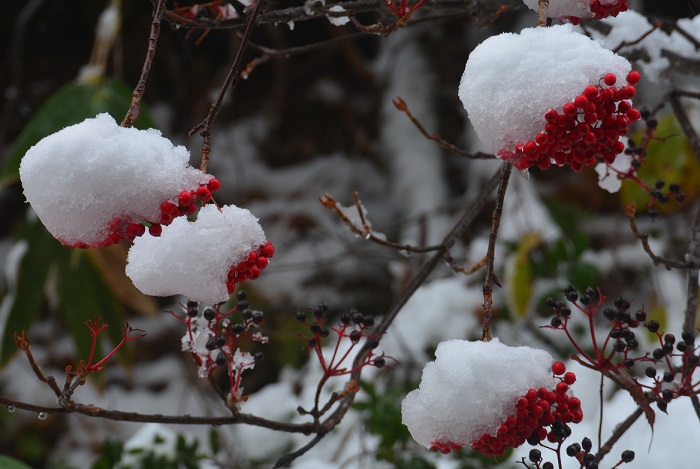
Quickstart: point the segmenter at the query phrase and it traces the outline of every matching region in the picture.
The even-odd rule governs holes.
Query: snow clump
[[[547,144],[553,152],[562,139],[555,133],[556,127],[550,132],[551,141],[544,139],[547,120],[544,115],[551,109],[563,114],[564,105],[573,106],[572,122],[575,126],[577,117],[593,133],[601,121],[583,121],[584,112],[595,119],[597,110],[594,106],[590,112],[584,111],[583,104],[595,105],[593,101],[582,103],[578,111],[574,102],[587,88],[594,87],[595,97],[604,96],[615,106],[621,100],[620,93],[631,69],[630,63],[624,58],[604,48],[597,42],[575,31],[573,26],[568,24],[542,28],[524,29],[520,34],[506,33],[488,38],[471,52],[459,87],[459,96],[480,140],[495,154],[503,159],[521,159],[523,145],[528,142],[537,142],[537,151]],[[606,136],[591,135],[591,143],[596,144]],[[605,76],[614,78],[613,85],[602,84]],[[605,86],[609,86],[615,91],[606,92],[615,96],[604,95]],[[564,131],[576,133],[573,128]],[[539,133],[542,140],[537,139]]]
[[[176,200],[182,190],[194,190],[210,181],[211,177],[189,166],[189,152],[184,146],[175,146],[156,129],[142,130],[120,127],[110,115],[105,113],[65,128],[41,140],[26,153],[20,164],[20,176],[26,198],[50,233],[63,244],[73,247],[101,246],[133,238],[127,231],[130,224],[133,228],[144,222],[159,223],[162,217],[161,204],[170,200]]]
[[[244,275],[243,269],[250,258],[260,274],[259,260],[264,257],[266,267],[272,245],[268,242],[258,220],[250,211],[231,205],[218,208],[211,203],[200,209],[196,222],[190,222],[184,218],[178,218],[165,228],[159,238],[148,235],[136,239],[128,254],[126,274],[143,294],[158,296],[183,295],[192,300],[213,303],[226,301],[234,287],[233,276]],[[236,266],[241,267],[236,274]],[[256,278],[254,274],[246,278]]]
[[[557,381],[552,374],[551,367],[553,359],[546,351],[525,347],[510,347],[503,344],[496,338],[489,342],[457,340],[451,340],[440,343],[435,353],[436,359],[425,366],[419,388],[409,393],[402,403],[403,422],[418,443],[432,449],[439,449],[448,442],[457,446],[469,446],[486,433],[495,435],[507,418],[514,414],[516,402],[531,389],[554,388]]]

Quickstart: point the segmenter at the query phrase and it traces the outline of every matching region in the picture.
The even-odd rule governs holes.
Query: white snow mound
[[[516,144],[533,140],[546,124],[544,115],[547,110],[554,109],[560,111],[564,104],[571,101],[581,94],[587,85],[596,85],[608,73],[616,74],[618,87],[623,85],[632,65],[627,60],[602,47],[599,43],[575,31],[571,24],[541,28],[527,28],[519,34],[506,33],[488,38],[471,52],[459,88],[459,96],[480,139],[495,155],[501,150],[512,151]]]
[[[233,205],[218,208],[211,203],[200,209],[196,222],[190,222],[183,217],[175,219],[169,226],[165,226],[160,237],[156,238],[148,234],[136,239],[128,254],[126,273],[140,291],[147,295],[160,296],[183,295],[192,300],[213,303],[225,302],[229,297],[226,283],[229,270],[234,265],[246,259],[250,253],[266,242],[266,237],[256,217],[249,211]]]
[[[556,382],[550,369],[554,359],[545,351],[528,347],[510,347],[503,344],[496,338],[489,342],[457,340],[451,340],[440,343],[435,353],[436,359],[425,366],[419,388],[409,393],[402,403],[402,420],[418,443],[429,448],[433,442],[452,442],[466,447],[486,433],[495,435],[500,425],[514,412],[517,399],[525,395],[530,388],[553,388]]]
[[[160,218],[160,204],[167,200],[176,200],[180,191],[196,189],[200,184],[205,184],[212,178],[189,165],[189,151],[183,146],[175,146],[156,129],[142,130],[120,127],[109,114],[100,114],[95,117],[65,128],[41,140],[26,153],[20,164],[20,176],[26,198],[51,234],[66,245],[85,244],[89,246],[98,245],[108,237],[108,223],[115,218],[128,219],[135,223],[150,221],[158,222]]]

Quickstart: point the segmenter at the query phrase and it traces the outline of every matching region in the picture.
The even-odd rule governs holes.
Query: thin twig
[[[409,118],[414,125],[426,138],[435,142],[444,148],[455,154],[472,159],[493,159],[494,155],[479,152],[477,153],[469,153],[459,148],[445,140],[435,133],[430,134],[410,111],[405,101],[399,96],[392,100],[395,107]]]
[[[324,207],[335,212],[340,219],[345,223],[352,232],[368,240],[380,245],[390,247],[402,251],[417,253],[424,253],[443,249],[443,245],[437,245],[424,247],[420,247],[388,241],[374,234],[369,225],[364,219],[364,215],[360,201],[357,192],[354,192],[355,204],[362,222],[362,226],[358,227],[344,212],[337,203],[333,197],[325,193],[319,199]]]
[[[258,0],[251,14],[232,65],[215,101],[212,105],[206,118],[188,133],[190,137],[198,132],[203,137],[202,150],[202,158],[200,169],[202,172],[206,172],[211,146],[211,129],[222,104],[224,96],[229,88],[234,89],[239,79],[241,62],[249,39],[265,0]]]
[[[498,283],[494,271],[495,246],[499,229],[505,195],[512,170],[512,166],[508,163],[503,163],[499,173],[500,178],[495,207],[492,216],[492,222],[487,253],[486,273],[483,287],[484,305],[482,340],[491,341],[490,322],[492,318],[492,302],[493,283]]]
[[[158,0],[153,16],[148,42],[148,47],[141,74],[139,81],[133,92],[130,106],[128,111],[120,125],[123,127],[131,127],[139,117],[140,113],[140,102],[145,92],[145,87],[155,54],[165,7],[166,0]]]
[[[622,48],[640,43],[642,41],[663,25],[663,22],[660,21],[655,24],[652,28],[641,35],[637,39],[630,41],[623,41],[617,46],[611,50],[615,53],[618,53]]]
[[[19,349],[21,349],[25,354],[29,362],[32,369],[39,380],[48,384],[51,389],[52,389],[58,398],[63,393],[52,376],[45,376],[39,365],[36,362],[31,351],[30,341],[24,330],[23,330],[20,336],[17,332],[13,333],[14,340]]]
[[[327,433],[318,433],[309,443],[301,448],[278,459],[273,467],[278,468],[287,466],[296,459],[304,454],[314,447],[325,435]]]
[[[682,105],[679,98],[679,94],[675,92],[671,92],[669,95],[669,100],[675,115],[685,134],[697,159],[700,163],[700,138],[698,135]]]
[[[422,11],[444,11],[446,15],[441,15],[436,18],[443,19],[465,14],[476,20],[479,15],[488,17],[488,24],[494,20],[505,11],[517,11],[525,8],[521,0],[480,0],[476,3],[472,0],[433,0],[422,5]],[[246,19],[241,17],[229,18],[218,18],[192,17],[173,10],[168,10],[165,14],[165,20],[176,26],[200,29],[225,29],[238,28],[246,24]],[[282,24],[290,22],[301,22],[326,17],[324,12],[316,8],[310,9],[306,6],[294,6],[267,11],[260,16],[260,24]],[[326,3],[325,10],[337,5],[343,6],[351,20],[357,13],[374,13],[382,17],[393,19],[393,15],[387,15],[388,9],[383,0],[351,0],[342,2]],[[413,19],[409,24],[424,20],[423,16],[418,19]],[[279,4],[285,5],[285,1]]]
[[[654,253],[648,241],[649,235],[640,232],[637,226],[635,216],[636,208],[633,202],[625,205],[625,213],[629,220],[630,228],[633,234],[641,243],[643,248],[652,260],[655,265],[663,265],[668,269],[674,268],[679,269],[687,269],[696,265],[692,262],[686,261],[684,262],[659,256]]]
[[[695,412],[699,419],[700,419],[700,400],[699,400],[697,395],[692,395],[694,396],[690,396],[690,399]]]
[[[539,0],[538,9],[538,17],[537,26],[543,27],[547,25],[547,12],[549,5],[549,0]]]
[[[377,339],[380,340],[403,307],[439,264],[443,256],[443,251],[439,251],[427,260],[404,290],[401,295],[374,329]],[[501,179],[501,170],[499,170],[486,183],[473,203],[468,204],[468,208],[462,217],[445,237],[442,243],[445,249],[450,249],[471,224],[486,204]],[[322,423],[325,433],[330,432],[343,418],[353,403],[356,393],[350,393],[343,398],[334,412]],[[355,357],[353,364],[354,371],[350,376],[350,381],[357,383],[361,381],[362,365],[372,349],[366,342]],[[302,454],[291,453],[283,457],[287,465]],[[305,453],[309,449],[305,447]]]
[[[687,296],[687,302],[683,326],[683,330],[688,331],[694,331],[698,305],[699,286],[700,252],[700,206],[698,206],[690,240],[687,257],[689,262],[694,265],[688,271]],[[692,348],[688,351],[692,353]]]
[[[616,426],[611,436],[599,450],[594,459],[599,462],[609,453],[614,445],[643,413],[642,407],[638,407],[629,417]]]

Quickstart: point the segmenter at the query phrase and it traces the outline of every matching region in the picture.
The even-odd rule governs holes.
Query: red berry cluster
[[[601,4],[600,0],[593,0],[590,7],[591,11],[595,14],[595,19],[600,19],[605,18],[610,16],[615,17],[621,12],[627,11],[628,7],[628,0],[618,0],[614,3],[608,4]]]
[[[268,266],[269,260],[274,254],[275,250],[271,241],[267,241],[266,244],[262,245],[255,251],[250,252],[247,259],[231,267],[228,274],[228,278],[226,284],[229,293],[232,293],[236,285],[241,283],[248,279],[254,280],[258,278],[262,270]]]
[[[616,88],[617,77],[611,73],[606,74],[598,85],[589,85],[572,101],[564,104],[561,113],[554,109],[549,109],[544,116],[546,123],[543,131],[536,136],[534,140],[516,145],[515,151],[503,150],[499,151],[499,158],[510,161],[519,169],[526,169],[536,165],[541,169],[546,169],[554,162],[559,166],[570,165],[574,171],[580,171],[584,165],[596,165],[600,160],[610,164],[614,162],[617,155],[625,151],[625,146],[618,138],[628,133],[630,124],[640,118],[640,113],[629,101],[636,93],[634,85],[641,79],[638,71],[631,71],[627,77],[627,85]]]
[[[515,413],[509,416],[499,428],[495,437],[486,433],[470,444],[473,450],[477,451],[487,456],[502,456],[507,449],[518,447],[526,441],[536,444],[545,439],[551,442],[562,442],[568,435],[566,431],[568,423],[579,423],[584,418],[580,400],[568,394],[569,387],[577,380],[574,372],[567,372],[564,364],[556,361],[552,366],[552,371],[560,380],[552,391],[543,387],[538,389],[531,388],[515,402]],[[460,445],[450,442],[432,442],[430,449],[440,451],[445,454],[460,448]]]
[[[204,203],[212,199],[212,192],[216,191],[222,186],[217,178],[212,178],[206,185],[202,184],[195,190],[188,191],[184,190],[178,196],[178,203],[164,201],[160,206],[160,218],[156,220],[150,220],[144,221],[151,226],[146,227],[143,222],[135,222],[127,215],[123,217],[116,217],[108,222],[108,235],[102,242],[92,245],[80,242],[73,245],[62,243],[69,247],[78,248],[101,247],[108,246],[124,241],[131,241],[135,238],[144,235],[147,229],[151,235],[157,237],[161,235],[163,225],[169,225],[176,217],[194,214],[197,208],[195,202],[198,200]]]

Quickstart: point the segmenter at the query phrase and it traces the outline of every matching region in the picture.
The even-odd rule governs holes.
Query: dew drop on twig
[[[8,405],[7,408],[8,412],[12,413],[16,411],[16,406],[14,405]]]
[[[45,420],[47,417],[47,413],[45,412],[39,412],[37,417],[38,417],[39,420]]]

